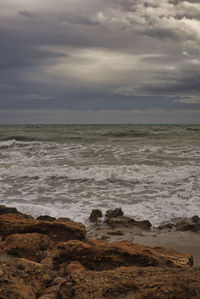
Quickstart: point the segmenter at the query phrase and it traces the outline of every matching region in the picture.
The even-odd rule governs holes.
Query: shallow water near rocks
[[[149,219],[153,225],[158,225],[162,222],[179,217],[190,217],[196,214],[200,216],[200,126],[183,125],[179,126],[165,125],[90,125],[86,126],[76,125],[42,125],[40,126],[0,126],[0,203],[9,206],[15,206],[22,212],[29,214],[35,217],[46,214],[56,217],[68,217],[74,220],[87,223],[89,215],[92,209],[97,208],[104,212],[109,209],[121,207],[127,216],[133,216],[136,220]]]

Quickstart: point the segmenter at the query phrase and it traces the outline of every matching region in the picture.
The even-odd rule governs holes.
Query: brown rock
[[[200,230],[200,218],[196,215],[191,218],[183,220],[179,222],[175,225],[176,229],[176,230],[181,231],[186,231],[199,232]]]
[[[74,222],[74,221],[66,217],[60,217],[56,219],[56,221],[63,222]]]
[[[14,207],[7,207],[3,205],[0,205],[0,215],[7,214],[14,214],[23,216],[23,218],[28,219],[35,219],[32,216],[24,214],[20,212]]]
[[[57,219],[54,217],[52,217],[48,215],[42,215],[38,217],[37,216],[37,220],[41,220],[50,221],[54,221]]]
[[[87,270],[80,262],[74,261],[72,262],[68,265],[67,264],[66,270],[67,274],[76,273],[81,273]]]
[[[123,227],[130,227],[135,225],[135,220],[132,218],[125,216],[116,216],[118,217],[114,217],[106,218],[105,220],[105,224],[106,222],[109,226],[113,227],[113,228],[122,226]]]
[[[58,299],[58,295],[59,289],[60,289],[62,284],[66,282],[66,279],[61,277],[57,277],[51,282],[49,287],[45,289],[42,295],[42,296],[39,297],[39,299]],[[61,297],[60,299],[62,299]]]
[[[113,228],[120,227],[131,227],[136,226],[142,229],[148,230],[150,229],[152,225],[151,224],[148,220],[137,221],[130,217],[124,216],[117,216],[119,217],[107,218],[106,217],[105,222]]]
[[[193,261],[191,255],[187,254],[180,254],[174,251],[161,248],[153,248],[135,244],[127,241],[108,243],[101,241],[88,241],[87,243],[75,240],[57,244],[53,249],[52,253],[53,263],[56,268],[59,268],[59,264],[65,263],[68,264],[73,261],[78,261],[88,269],[95,270],[102,270],[113,269],[122,266],[129,266],[134,265],[143,267],[152,266],[184,267],[190,267]]]
[[[91,213],[89,217],[89,221],[92,222],[97,222],[99,218],[103,217],[102,211],[98,209],[93,209],[91,212]]]
[[[135,226],[139,227],[143,229],[148,230],[152,227],[151,222],[150,224],[149,220],[143,220],[139,221],[135,221]]]
[[[58,290],[58,294],[57,298],[68,299],[89,299],[118,298],[137,299],[146,298],[164,299],[195,298],[199,298],[200,284],[200,272],[196,270],[187,270],[179,268],[158,268],[150,267],[141,269],[137,267],[121,267],[114,270],[102,271],[94,271],[72,272],[60,286]]]
[[[82,272],[87,270],[86,267],[83,266],[80,262],[76,261],[73,261],[69,264],[64,263],[59,265],[59,271],[57,273],[60,275],[58,276],[64,277],[69,275],[69,274],[77,272],[78,273]]]
[[[125,215],[124,214],[121,208],[117,208],[112,210],[107,210],[105,215],[107,219],[108,218],[112,218],[117,217]]]
[[[36,233],[29,233],[25,234],[13,234],[7,237],[3,243],[2,241],[2,247],[8,254],[20,257],[26,258],[33,261],[40,262],[45,256],[45,251],[50,248],[53,244],[53,243],[48,236]]]
[[[37,233],[47,235],[56,242],[63,241],[74,240],[72,239],[84,240],[86,235],[85,226],[81,223],[69,221],[68,222],[52,221],[46,221],[31,219],[24,219],[24,217],[20,215],[14,215],[10,214],[8,215],[0,215],[0,235],[4,238],[12,234],[21,233],[19,234],[32,233]]]
[[[40,264],[24,259],[15,258],[9,262],[5,263],[6,262],[0,262],[0,299],[36,299],[40,293],[42,289],[46,287],[46,283],[50,278],[48,274],[44,268]]]

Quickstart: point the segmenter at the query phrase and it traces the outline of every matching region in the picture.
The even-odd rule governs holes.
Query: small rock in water
[[[143,220],[139,221],[135,221],[135,225],[143,229],[148,230],[152,227],[152,225],[149,220]]]
[[[92,222],[97,222],[98,220],[99,217],[100,219],[103,215],[101,210],[97,209],[93,209],[89,217],[89,221]]]
[[[122,216],[124,215],[124,213],[121,208],[117,208],[113,210],[107,210],[106,215],[105,213],[106,218],[112,218]]]
[[[177,223],[175,226],[176,226],[176,230],[181,231],[186,231],[199,232],[200,230],[200,218],[196,215],[191,218],[187,219],[186,219]]]
[[[162,230],[163,229],[169,229],[170,230],[174,228],[176,226],[174,224],[170,223],[163,223],[165,224],[162,224],[157,228]]]
[[[137,221],[130,217],[124,216],[118,216],[120,217],[107,218],[105,221],[106,223],[112,227],[131,227],[135,226],[140,228],[143,229],[148,230],[150,229],[152,225],[151,224],[148,220]]]
[[[200,220],[199,216],[195,215],[190,219],[195,223],[196,223],[200,222]]]
[[[112,227],[114,228],[115,227],[121,227],[119,226],[127,227],[134,226],[135,224],[135,220],[129,217],[123,216],[120,216],[116,217],[110,217],[105,219],[105,223],[106,223]]]
[[[129,227],[136,226],[142,229],[148,230],[150,229],[152,225],[151,224],[148,220],[145,220],[137,221],[130,217],[124,216],[124,214],[121,208],[117,208],[113,210],[108,210],[106,213],[105,221],[103,221],[112,227],[120,227],[118,226]]]

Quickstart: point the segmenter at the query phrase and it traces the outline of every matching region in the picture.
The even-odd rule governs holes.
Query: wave
[[[150,134],[151,136],[150,132],[146,131],[142,132],[132,131],[132,130],[130,131],[123,131],[113,132],[109,132],[102,134],[102,136],[107,137],[114,137],[118,138],[117,137],[121,138],[126,137],[149,137]]]
[[[38,139],[33,137],[20,135],[12,135],[12,136],[0,138],[2,139],[0,141],[14,141],[12,140],[16,141],[29,142],[35,141],[39,141]]]
[[[199,166],[179,166],[171,168],[167,168],[160,166],[144,165],[136,166],[93,166],[87,167],[85,166],[81,167],[77,167],[69,166],[71,167],[55,166],[44,166],[42,167],[22,165],[13,165],[9,167],[1,167],[0,175],[4,177],[11,178],[19,178],[24,179],[26,178],[48,180],[59,180],[76,181],[80,181],[87,182],[85,181],[108,182],[118,182],[123,181],[135,183],[144,183],[151,184],[149,183],[173,184],[191,178],[198,177],[199,173]]]

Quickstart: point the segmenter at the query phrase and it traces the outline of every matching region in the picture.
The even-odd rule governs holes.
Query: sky
[[[65,123],[200,123],[200,0],[42,0],[0,0],[0,124]]]

